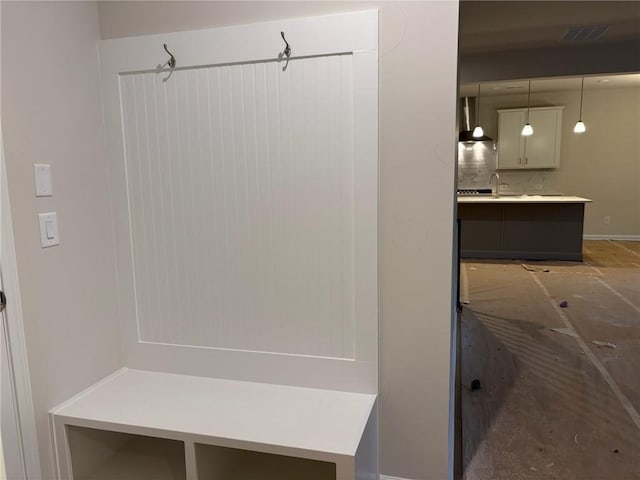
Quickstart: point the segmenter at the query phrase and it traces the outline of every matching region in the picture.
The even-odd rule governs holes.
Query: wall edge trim
[[[583,240],[609,240],[630,241],[640,241],[640,235],[619,235],[597,234],[583,234]]]
[[[384,475],[380,475],[379,480],[414,480],[412,479],[405,478],[399,477],[390,476]]]

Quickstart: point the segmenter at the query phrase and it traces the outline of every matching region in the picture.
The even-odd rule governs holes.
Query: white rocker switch
[[[44,248],[59,245],[59,240],[57,218],[57,214],[54,212],[40,214],[38,215],[40,228],[41,242],[41,246]]]

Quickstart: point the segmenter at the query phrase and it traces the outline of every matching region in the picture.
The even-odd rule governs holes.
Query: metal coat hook
[[[166,63],[169,67],[173,69],[176,65],[176,61],[174,55],[168,50],[166,42],[164,45],[163,43],[164,50],[165,50],[168,55],[169,53],[170,58]]]
[[[285,71],[287,68],[290,56],[291,56],[291,49],[285,37],[285,35],[283,31],[281,31],[281,36],[286,45],[284,51],[279,54],[279,58],[286,57],[287,59],[285,65],[282,70]]]
[[[284,56],[285,56],[288,58],[290,57],[291,53],[291,49],[286,39],[283,31],[281,31],[281,35],[284,42],[285,42],[286,46],[283,52]]]

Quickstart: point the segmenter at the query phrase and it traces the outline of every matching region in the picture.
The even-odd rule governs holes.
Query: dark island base
[[[458,216],[461,220],[461,258],[501,259],[554,260],[583,261],[582,251],[584,208],[584,203],[458,203]]]

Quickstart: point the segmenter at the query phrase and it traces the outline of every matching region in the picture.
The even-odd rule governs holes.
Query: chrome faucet
[[[491,182],[494,177],[496,178],[496,185],[493,196],[497,198],[499,195],[500,177],[498,173],[497,172],[493,172],[490,177],[489,182],[489,186],[491,186]]]

